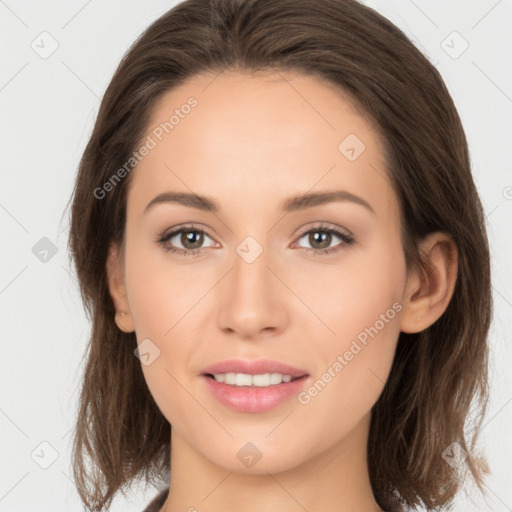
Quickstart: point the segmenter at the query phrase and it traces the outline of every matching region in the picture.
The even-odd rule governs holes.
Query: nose
[[[217,298],[219,302],[218,325],[226,333],[236,333],[242,339],[252,339],[277,335],[286,329],[289,319],[287,304],[290,293],[283,284],[268,258],[267,253],[264,251],[255,261],[249,262],[236,254],[233,261],[233,267],[219,288],[219,294]]]

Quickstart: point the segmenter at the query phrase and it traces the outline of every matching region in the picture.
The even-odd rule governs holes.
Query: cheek
[[[399,319],[401,306],[398,301],[392,304],[382,296],[379,301],[374,296],[372,300],[347,302],[345,311],[341,313],[338,321],[334,326],[338,336],[330,343],[321,345],[315,355],[318,364],[311,383],[298,398],[304,414],[319,418],[322,426],[322,435],[331,438],[347,434],[367,415],[380,396],[390,373],[399,333]],[[342,321],[345,316],[348,321]]]
[[[187,377],[188,363],[194,346],[191,340],[193,336],[194,315],[201,309],[193,307],[205,292],[205,287],[200,280],[190,278],[185,265],[170,265],[166,258],[165,251],[150,249],[144,250],[134,244],[127,253],[126,264],[126,284],[130,309],[133,316],[139,350],[143,353],[143,346],[149,354],[150,364],[143,364],[141,359],[142,369],[148,388],[161,411],[170,422],[177,425],[197,421],[197,411],[190,407],[190,398],[183,386]]]
[[[162,414],[176,431],[184,432],[201,428],[204,412],[196,401],[192,400],[189,390],[189,385],[185,377],[176,369],[182,361],[178,355],[173,353],[171,358],[163,352],[150,366],[142,366],[143,375],[150,393]],[[176,363],[171,365],[170,361]]]
[[[185,264],[171,264],[164,249],[151,247],[143,249],[133,246],[130,253],[127,248],[126,271],[126,283],[129,303],[138,337],[142,339],[147,337],[167,343],[174,331],[179,330],[179,322],[186,317],[200,298],[205,292],[205,286],[202,281],[190,275]]]
[[[318,266],[312,279],[310,271],[303,274],[308,277],[301,281],[300,292],[326,328],[321,328],[325,342],[320,344],[332,355],[332,349],[339,350],[348,349],[351,341],[358,337],[363,344],[370,336],[368,329],[375,335],[376,340],[382,339],[383,350],[388,337],[394,338],[399,331],[397,327],[401,309],[402,292],[405,279],[405,264],[399,246],[374,242],[370,247],[350,253],[340,264],[327,267]]]
[[[314,294],[310,303],[321,313],[321,317],[331,330],[321,329],[326,333],[315,347],[315,359],[323,363],[317,369],[313,386],[307,390],[301,403],[316,403],[315,407],[328,408],[335,404],[341,405],[330,410],[336,419],[349,418],[356,419],[369,410],[377,400],[389,375],[400,330],[402,290],[405,278],[405,262],[399,246],[385,245],[381,242],[380,250],[361,252],[344,267],[332,267],[327,275],[320,274],[316,283],[323,283],[323,298]]]

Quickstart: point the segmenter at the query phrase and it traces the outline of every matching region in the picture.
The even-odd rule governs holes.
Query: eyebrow
[[[289,198],[284,201],[281,208],[283,212],[288,213],[304,210],[313,207],[333,202],[350,202],[362,206],[375,215],[375,212],[371,205],[364,199],[349,192],[344,190],[333,190],[321,192],[305,194]],[[157,204],[168,203],[176,203],[193,208],[208,212],[218,213],[220,210],[220,204],[211,198],[191,193],[179,192],[164,192],[152,199],[145,208],[144,213],[145,213]]]

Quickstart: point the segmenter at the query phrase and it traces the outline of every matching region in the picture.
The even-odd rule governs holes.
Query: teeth
[[[270,373],[254,375],[239,373],[226,373],[224,374],[215,374],[214,379],[218,382],[222,382],[230,385],[241,386],[248,386],[265,387],[267,386],[290,382],[293,376],[279,373]]]

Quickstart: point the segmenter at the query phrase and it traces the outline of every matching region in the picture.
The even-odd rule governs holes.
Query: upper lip
[[[242,373],[252,375],[271,373],[279,373],[296,377],[301,377],[308,374],[305,370],[300,369],[278,361],[265,359],[257,360],[237,360],[233,359],[219,362],[209,366],[203,370],[203,374],[209,374]]]

